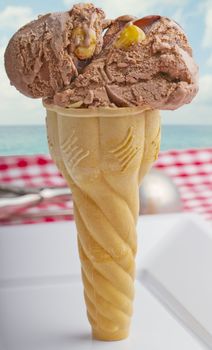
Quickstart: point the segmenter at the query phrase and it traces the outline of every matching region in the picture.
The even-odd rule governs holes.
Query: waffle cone
[[[87,308],[87,313],[94,337],[103,340],[119,340],[128,337],[133,307],[135,267],[135,256],[137,247],[136,236],[136,225],[139,209],[139,186],[142,179],[158,156],[160,141],[160,118],[158,110],[142,110],[138,108],[128,108],[80,109],[47,106],[47,130],[50,153],[53,159],[65,178],[73,194],[74,212],[78,234],[78,244],[82,270],[82,278],[84,286],[84,295]]]

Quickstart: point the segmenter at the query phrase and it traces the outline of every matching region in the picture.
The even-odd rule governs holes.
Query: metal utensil
[[[63,200],[65,201],[70,200],[71,194],[70,190],[66,187],[58,188],[23,188],[15,186],[10,186],[0,185],[0,219],[6,219],[12,216],[16,216],[22,212],[23,210],[34,206],[44,201],[48,201],[55,202],[53,201]]]
[[[178,189],[171,178],[167,175],[161,171],[154,169],[152,169],[149,173],[144,179],[142,184],[140,188],[140,214],[158,214],[176,212],[182,211],[182,204],[180,194]]]

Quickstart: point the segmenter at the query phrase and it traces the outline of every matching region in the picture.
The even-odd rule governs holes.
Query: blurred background
[[[212,213],[212,0],[92,0],[94,4],[104,9],[109,19],[129,13],[138,17],[157,14],[172,18],[182,26],[187,34],[200,70],[200,91],[192,103],[173,112],[162,112],[162,143],[159,157],[152,170],[145,178],[140,191],[140,214],[166,214],[143,216],[138,230],[138,277],[136,310],[139,317],[135,316],[136,333],[133,329],[132,346],[129,342],[117,349],[170,349],[203,350],[199,339],[209,345],[206,349],[212,349],[212,280],[211,276],[212,256],[212,237],[211,233]],[[72,197],[67,185],[49,155],[45,127],[45,111],[40,100],[33,100],[22,95],[9,84],[4,68],[4,52],[9,39],[21,26],[45,13],[69,10],[77,0],[0,0],[0,350],[30,350],[97,349],[94,342],[89,340],[87,322],[85,318],[82,290],[78,279],[80,269],[77,254],[74,222],[64,222],[74,220]],[[141,278],[140,255],[147,280]],[[167,307],[175,312],[173,317],[168,311]],[[148,288],[158,297],[153,298]],[[182,328],[182,320],[188,328]],[[46,224],[58,221],[56,225]],[[92,271],[92,281],[96,277]],[[192,332],[198,337],[193,339]],[[99,247],[94,244],[94,251]]]
[[[196,60],[200,67],[200,91],[192,104],[174,112],[163,112],[162,150],[201,147],[208,147],[212,145],[212,29],[212,1],[180,0],[150,0],[146,1],[134,0],[111,0],[103,1],[97,0],[92,2],[104,9],[108,17],[113,18],[122,14],[131,14],[140,17],[152,14],[159,14],[173,18],[183,27],[188,35]],[[5,48],[11,35],[21,26],[35,18],[40,14],[57,11],[63,11],[71,8],[74,2],[70,0],[46,1],[39,0],[35,1],[29,0],[0,1],[0,75],[1,79],[0,100],[0,155],[48,153],[44,124],[45,120],[45,114],[40,100],[33,100],[23,96],[13,87],[11,87],[5,73],[3,59]]]
[[[212,273],[212,237],[211,233],[212,213],[212,0],[92,0],[94,4],[104,9],[109,19],[129,13],[138,17],[157,14],[172,18],[182,26],[187,34],[200,70],[200,91],[192,103],[173,112],[162,112],[162,142],[159,157],[152,170],[145,178],[140,190],[140,214],[146,214],[138,220],[138,267],[135,315],[132,342],[111,344],[113,349],[201,350],[212,348]],[[40,100],[33,100],[22,95],[9,84],[4,68],[4,51],[10,38],[21,26],[45,13],[69,10],[77,0],[0,0],[0,7],[0,350],[42,350],[99,349],[99,345],[90,340],[88,324],[86,319],[79,276],[80,267],[77,255],[76,231],[73,221],[73,203],[70,191],[49,155],[45,127],[45,111]],[[92,281],[98,280],[95,274],[92,269]],[[92,244],[96,253],[99,246]],[[52,225],[46,223],[59,221]],[[111,295],[116,295],[111,288]],[[149,288],[156,297],[149,293]],[[144,269],[143,278],[141,264]]]

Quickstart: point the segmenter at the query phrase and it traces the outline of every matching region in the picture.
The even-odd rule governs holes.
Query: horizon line
[[[164,126],[164,125],[169,126],[212,126],[212,122],[210,123],[192,123],[187,124],[185,123],[168,123],[162,122],[161,125]],[[21,126],[46,126],[46,124],[45,123],[41,123],[27,124],[22,123],[18,124],[0,124],[0,127],[4,127]]]

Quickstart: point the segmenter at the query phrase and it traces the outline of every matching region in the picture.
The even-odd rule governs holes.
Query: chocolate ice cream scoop
[[[184,104],[191,102],[198,90],[198,68],[192,56],[192,51],[185,34],[181,27],[171,20],[167,18],[158,16],[149,16],[146,18],[127,23],[118,33],[116,25],[114,36],[110,36],[102,53],[87,66],[82,74],[77,77],[71,85],[69,89],[55,94],[54,99],[54,103],[64,107],[76,102],[82,107],[94,107],[109,106],[113,107],[140,106],[147,106],[154,109],[168,109],[173,110],[178,108]]]
[[[40,17],[18,30],[11,39],[5,53],[5,67],[9,78],[12,84],[22,93],[27,96],[34,98],[53,96],[55,92],[69,85],[73,79],[93,55],[97,55],[101,51],[102,43],[102,32],[105,26],[104,13],[101,9],[96,8],[91,4],[77,4],[69,12],[51,13]]]

